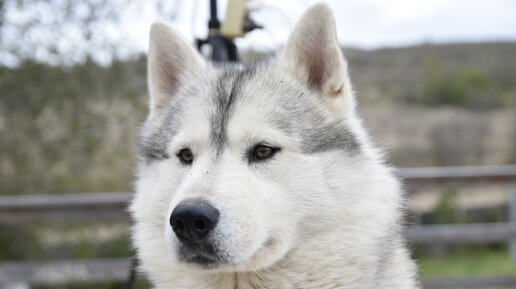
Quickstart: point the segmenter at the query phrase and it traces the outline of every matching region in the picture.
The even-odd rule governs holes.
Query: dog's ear
[[[148,82],[150,97],[150,112],[151,114],[171,97],[175,94],[182,79],[205,67],[206,63],[201,56],[187,41],[180,33],[163,23],[154,23],[151,28],[148,61]]]
[[[332,13],[329,7],[325,4],[320,3],[313,6],[302,16],[288,40],[280,62],[285,70],[302,82],[307,84],[324,95],[331,96],[335,96],[344,95],[351,92],[351,90],[347,74],[347,66],[337,40],[335,21]]]

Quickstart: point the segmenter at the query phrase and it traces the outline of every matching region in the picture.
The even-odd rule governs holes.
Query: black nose
[[[180,241],[184,243],[199,242],[206,238],[209,232],[213,230],[218,220],[219,215],[219,211],[207,202],[201,201],[184,201],[177,205],[174,209],[170,217],[170,224],[174,232]]]

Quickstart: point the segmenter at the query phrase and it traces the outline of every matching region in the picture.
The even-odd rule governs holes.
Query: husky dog
[[[149,70],[150,112],[138,140],[139,160],[135,197],[130,208],[134,220],[133,239],[143,270],[157,289],[198,288],[418,288],[416,269],[403,240],[402,216],[403,202],[399,182],[382,160],[381,153],[372,146],[355,112],[355,102],[346,64],[337,41],[334,20],[330,9],[322,3],[309,9],[298,23],[279,59],[246,67],[238,65],[216,65],[205,62],[178,32],[163,24],[153,24],[150,34]]]

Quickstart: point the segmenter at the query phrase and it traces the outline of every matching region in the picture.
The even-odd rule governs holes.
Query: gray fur
[[[253,65],[242,69],[238,66],[226,66],[222,68],[222,72],[216,85],[215,102],[216,109],[211,117],[211,135],[212,141],[216,149],[217,154],[220,155],[227,140],[226,131],[227,133],[227,124],[232,113],[232,109],[235,102],[242,97],[242,87],[245,81],[249,79],[254,73]]]
[[[278,76],[271,76],[268,81],[276,82],[266,84],[276,89],[281,96],[279,102],[278,109],[273,112],[270,117],[274,124],[288,135],[301,139],[301,150],[308,154],[324,152],[332,150],[340,150],[353,154],[360,153],[360,144],[357,138],[351,131],[343,120],[334,116],[320,98],[322,97],[305,85],[299,86],[283,80]]]
[[[169,105],[163,108],[163,114],[157,119],[148,119],[142,128],[140,133],[137,138],[136,143],[136,149],[141,159],[148,163],[152,160],[160,160],[168,158],[167,147],[177,132],[181,113],[181,106],[177,104],[175,105]],[[156,127],[153,130],[152,127]]]
[[[211,135],[213,144],[215,145],[217,154],[220,155],[227,140],[227,125],[232,115],[234,104],[237,101],[245,97],[242,92],[242,89],[246,82],[252,78],[256,71],[256,65],[249,65],[244,67],[233,65],[220,67],[222,71],[217,85],[217,89],[215,101],[216,109],[211,117],[212,121],[211,126]]]
[[[300,93],[295,100],[292,96],[284,101],[284,106],[287,110],[283,117],[277,117],[276,121],[281,122],[280,127],[289,128],[291,135],[296,135],[301,139],[302,147],[302,151],[309,154],[324,152],[332,150],[339,150],[357,154],[360,150],[360,146],[357,139],[348,128],[343,120],[331,117],[327,114],[327,110],[322,103],[309,98],[314,98],[318,97],[310,93]]]
[[[165,159],[169,157],[166,151],[167,145],[173,134],[166,130],[164,125],[159,130],[150,135],[146,135],[142,132],[138,137],[136,143],[136,150],[138,154],[141,159],[148,163],[152,160],[160,160]]]
[[[360,147],[356,139],[350,130],[341,122],[335,122],[337,123],[324,124],[302,132],[303,146],[302,150],[306,153],[313,153],[324,152],[332,150],[342,150],[351,153],[358,153],[360,148]]]
[[[188,86],[182,88],[178,94],[163,109],[162,116],[155,120],[147,121],[159,123],[154,130],[144,129],[137,142],[137,150],[144,160],[161,159],[166,158],[166,148],[176,133],[184,109],[182,106],[194,98],[202,97],[210,99],[213,107],[203,111],[211,113],[211,141],[217,155],[221,154],[227,141],[227,126],[233,114],[233,109],[237,102],[245,102],[249,97],[246,93],[249,89],[249,83],[263,82],[263,87],[272,87],[279,95],[278,99],[270,99],[279,103],[270,115],[271,120],[277,127],[288,135],[301,139],[301,150],[305,153],[310,154],[324,152],[332,150],[339,150],[354,154],[359,153],[360,145],[357,139],[342,120],[335,118],[332,114],[328,113],[328,109],[309,87],[298,87],[287,81],[282,80],[280,76],[275,74],[271,68],[272,64],[255,64],[247,66],[228,65],[217,67],[219,77],[205,84],[206,79],[192,79]],[[199,96],[195,86],[201,84],[213,87],[214,94]],[[271,74],[269,78],[262,78],[255,77],[257,69]]]

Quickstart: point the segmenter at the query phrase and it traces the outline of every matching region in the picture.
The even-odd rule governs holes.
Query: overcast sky
[[[98,24],[97,29],[89,43],[79,37],[81,29],[80,23],[66,23],[58,27],[45,25],[53,22],[59,23],[60,14],[53,11],[53,5],[40,1],[34,1],[30,9],[16,9],[11,7],[6,15],[7,23],[17,24],[33,19],[37,25],[29,32],[7,27],[3,30],[4,44],[20,44],[9,50],[0,47],[0,64],[15,65],[17,61],[16,54],[34,55],[37,60],[56,64],[84,60],[85,51],[90,51],[100,63],[109,63],[112,58],[112,50],[102,48],[110,45],[115,48],[118,57],[123,58],[132,55],[138,55],[147,51],[149,30],[152,23],[156,21],[163,21],[175,26],[188,38],[193,41],[194,37],[203,38],[207,36],[208,6],[209,0],[112,0],[111,5],[118,9],[120,20],[115,22],[106,19]],[[339,40],[342,45],[369,49],[390,46],[403,46],[424,43],[499,41],[516,41],[516,0],[327,0],[335,15]],[[250,48],[265,51],[277,51],[285,42],[291,30],[304,11],[318,1],[310,0],[254,0],[247,2],[257,9],[251,13],[254,20],[266,28],[262,30],[256,30],[237,40],[237,45],[241,51]],[[225,14],[227,0],[219,0],[219,17],[222,21]],[[49,45],[54,45],[59,53],[55,55],[49,53],[48,49]]]
[[[346,46],[356,46],[364,48],[371,48],[387,46],[401,46],[428,42],[439,43],[444,42],[516,41],[516,1],[512,0],[357,0],[330,0],[326,1],[332,8],[336,18],[339,41]],[[246,47],[250,45],[263,49],[274,49],[274,44],[283,43],[296,21],[309,6],[319,1],[299,0],[281,1],[265,0],[253,2],[262,3],[263,7],[252,14],[256,22],[264,25],[267,31],[258,31],[251,33],[243,40],[239,40],[239,45]],[[200,36],[206,34],[207,0],[195,1],[182,1],[181,8],[175,24],[189,37],[193,35]],[[220,6],[219,13],[223,18],[226,1],[219,0]],[[192,15],[195,15],[196,21],[192,26]]]

